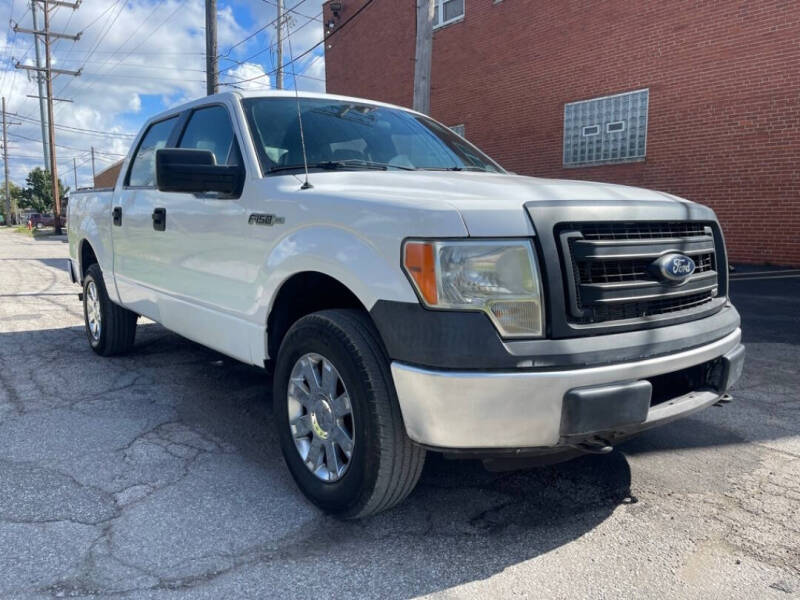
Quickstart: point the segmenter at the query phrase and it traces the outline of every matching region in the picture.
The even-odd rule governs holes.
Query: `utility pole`
[[[73,157],[74,181],[76,191],[78,188],[77,168],[76,163],[76,159],[77,158]]]
[[[48,123],[51,183],[54,202],[54,226],[56,235],[61,235],[61,202],[58,175],[57,162],[55,150],[55,136],[53,102],[53,92],[51,64],[51,48],[49,24],[49,11],[48,0],[43,0],[44,6],[44,23],[46,74],[46,84]]]
[[[277,56],[276,59],[277,66],[276,73],[276,89],[283,89],[283,49],[282,45],[283,41],[282,33],[283,17],[284,12],[283,7],[283,0],[277,0],[276,4],[277,8],[276,33]]]
[[[95,147],[91,146],[91,152],[92,174],[92,185],[94,188],[95,184],[94,182],[95,178],[95,153],[94,148]]]
[[[414,79],[413,102],[413,108],[426,115],[430,112],[430,100],[431,76],[433,24],[435,12],[435,0],[416,0],[417,17],[416,34]]]
[[[6,220],[6,225],[15,224],[16,202],[11,199],[10,192],[10,187],[8,171],[8,155],[7,128],[11,125],[20,125],[20,122],[15,122],[7,121],[6,114],[6,108],[5,97],[2,97],[2,136],[3,150],[4,172],[4,188],[5,194],[4,209],[4,213]]]
[[[205,17],[206,29],[206,64],[207,86],[207,95],[211,95],[217,93],[218,83],[217,35],[217,17],[216,0],[205,0],[205,5],[206,13]]]
[[[55,134],[53,108],[53,74],[65,74],[75,76],[80,75],[80,71],[71,71],[52,67],[52,39],[69,39],[76,42],[80,39],[81,33],[74,35],[50,32],[50,6],[60,6],[77,9],[81,0],[72,3],[61,0],[32,0],[43,4],[44,30],[33,29],[33,30],[22,28],[15,24],[13,30],[19,33],[27,33],[35,35],[34,42],[40,36],[44,37],[45,57],[45,65],[44,69],[21,64],[17,62],[14,67],[45,74],[47,105],[47,119],[51,183],[54,203],[54,212],[55,234],[61,234],[61,201],[58,180],[57,163],[55,145]]]
[[[8,169],[8,156],[7,137],[6,108],[5,97],[2,97],[2,116],[3,138],[3,149],[4,171],[5,202],[4,215],[6,220],[5,224],[8,225],[12,224],[12,215],[9,180]]]
[[[45,83],[41,71],[37,71],[35,75],[38,87],[39,103],[40,121],[45,168],[49,173],[50,169],[49,140],[47,134],[46,104],[45,89]],[[40,43],[38,36],[34,36],[34,42],[36,67],[40,69],[42,68],[40,48]],[[38,11],[37,0],[31,0],[31,8],[33,24],[33,29],[38,31],[38,21],[37,17]]]

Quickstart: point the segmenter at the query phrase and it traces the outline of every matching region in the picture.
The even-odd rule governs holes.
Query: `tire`
[[[96,353],[102,356],[109,356],[127,353],[134,345],[137,321],[138,315],[112,302],[108,296],[101,270],[97,263],[89,265],[83,284],[83,304],[85,323],[85,330],[91,346]],[[95,294],[98,302],[96,310],[93,300]],[[99,322],[94,316],[99,315]],[[93,325],[97,321],[97,328]]]
[[[406,433],[389,368],[389,362],[375,328],[367,315],[361,311],[336,309],[317,312],[302,318],[293,325],[282,341],[275,365],[273,408],[277,430],[284,458],[293,477],[303,493],[322,510],[341,518],[362,518],[385,510],[404,500],[417,484],[425,459],[425,450],[411,442]],[[335,477],[335,469],[329,469],[328,445],[319,470],[315,471],[303,459],[301,446],[308,446],[309,464],[315,439],[325,426],[324,409],[311,410],[297,400],[305,395],[307,377],[298,387],[291,379],[296,367],[302,367],[304,359],[316,368],[330,372],[324,361],[340,376],[336,394],[349,397],[348,407],[330,411],[336,423],[352,435],[351,455],[347,458],[344,445],[334,450],[345,469],[338,479],[325,481],[319,476]],[[310,424],[307,438],[301,438],[306,425],[291,427],[303,419]],[[300,407],[302,417],[290,416],[290,411]],[[324,406],[326,395],[313,406]],[[339,417],[346,408],[350,409],[350,415]]]

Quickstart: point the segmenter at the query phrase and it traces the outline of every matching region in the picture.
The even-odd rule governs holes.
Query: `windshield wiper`
[[[410,170],[415,170],[415,168],[401,165],[395,165],[384,163],[365,161],[354,159],[355,160],[335,161],[325,161],[307,164],[309,169],[337,170],[338,169],[360,169],[383,170],[393,169]],[[302,164],[284,165],[275,166],[269,169],[267,173],[272,173],[290,170],[304,170],[306,165]]]
[[[437,171],[468,171],[487,172],[486,170],[480,167],[472,166],[453,166],[451,167],[421,167],[420,170]]]

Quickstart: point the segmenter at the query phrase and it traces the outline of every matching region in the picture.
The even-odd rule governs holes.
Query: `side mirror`
[[[161,191],[194,193],[217,192],[225,195],[234,196],[240,195],[244,181],[243,170],[240,166],[217,165],[213,154],[210,150],[192,149],[163,148],[157,150],[155,155],[157,188]]]

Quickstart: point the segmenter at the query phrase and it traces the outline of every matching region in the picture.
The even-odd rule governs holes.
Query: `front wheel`
[[[275,366],[273,405],[276,424],[284,458],[296,482],[306,496],[323,510],[344,518],[364,517],[387,509],[402,501],[414,488],[424,465],[425,450],[411,442],[406,434],[386,356],[374,327],[364,312],[353,310],[326,310],[306,316],[295,323],[282,342]]]
[[[135,338],[136,324],[138,316],[134,313],[112,302],[108,296],[100,266],[95,263],[88,267],[83,286],[83,303],[86,333],[92,348],[97,354],[104,356],[110,356],[127,352],[133,347]]]

